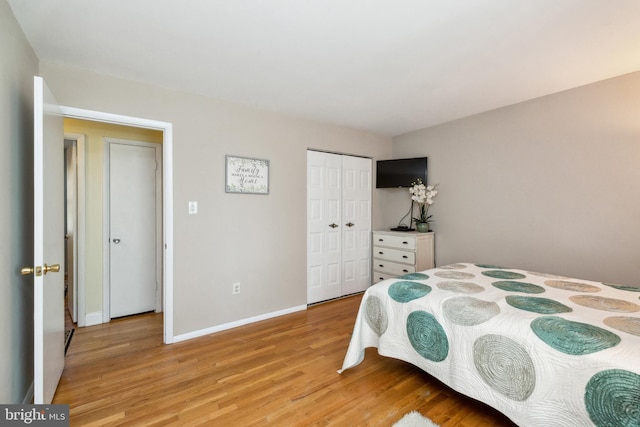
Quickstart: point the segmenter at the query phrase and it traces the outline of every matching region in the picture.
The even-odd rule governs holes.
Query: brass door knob
[[[34,274],[34,272],[36,276],[41,276],[42,274],[42,267],[38,266],[36,267],[23,267],[21,270],[21,274],[23,275],[27,275]]]
[[[50,265],[45,264],[43,268],[44,275],[45,274],[47,274],[49,272],[56,272],[56,273],[60,271],[60,264],[55,264],[48,266]]]

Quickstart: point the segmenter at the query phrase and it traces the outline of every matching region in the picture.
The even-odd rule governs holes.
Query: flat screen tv
[[[393,188],[410,187],[413,182],[420,178],[425,185],[427,184],[427,157],[421,157],[417,158],[397,159],[377,161],[376,178],[376,188]]]

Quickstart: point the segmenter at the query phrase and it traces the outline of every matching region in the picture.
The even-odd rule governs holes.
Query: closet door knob
[[[352,227],[356,224],[354,224],[350,222],[345,225],[348,227]]]
[[[333,223],[328,226],[331,227],[333,229],[337,228],[338,226],[337,224]]]

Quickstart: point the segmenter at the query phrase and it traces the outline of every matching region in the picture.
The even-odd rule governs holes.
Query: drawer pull
[[[385,240],[381,238],[378,239],[379,242],[383,242]]]
[[[385,265],[379,264],[379,267],[383,268],[384,266]]]
[[[379,251],[378,254],[383,255],[384,253],[385,252]]]
[[[407,244],[409,243],[406,241],[401,242],[406,245]]]
[[[407,259],[408,259],[408,256],[404,255],[403,254],[402,258]]]
[[[403,269],[403,272],[408,273],[409,271],[405,269]]]

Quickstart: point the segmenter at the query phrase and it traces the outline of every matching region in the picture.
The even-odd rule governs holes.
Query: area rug
[[[407,414],[392,426],[395,427],[438,427],[438,425],[434,423],[430,420],[419,413],[414,411]]]

